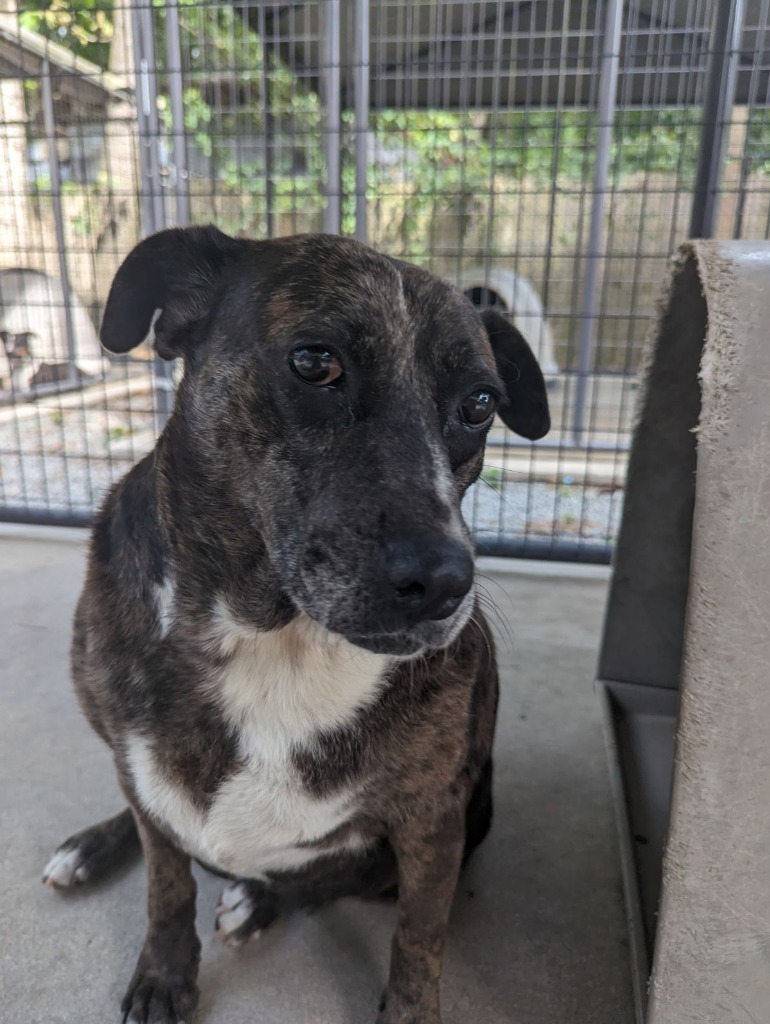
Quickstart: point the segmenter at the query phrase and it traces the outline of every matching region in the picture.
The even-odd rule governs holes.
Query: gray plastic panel
[[[597,687],[604,704],[606,737],[613,796],[618,824],[626,903],[629,922],[638,1024],[644,1024],[647,984],[651,968],[661,887],[662,862],[669,816],[678,709],[678,693],[668,688],[599,681]]]
[[[647,355],[647,370],[640,395],[637,426],[630,458],[622,522],[616,550],[598,671],[599,678],[676,689],[679,680],[690,569],[690,548],[695,497],[696,437],[694,432],[700,413],[699,365],[707,326],[707,309],[695,263],[684,256],[673,264],[670,293]]]

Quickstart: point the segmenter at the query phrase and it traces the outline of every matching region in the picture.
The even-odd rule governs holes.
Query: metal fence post
[[[160,130],[157,106],[157,89],[153,9],[148,5],[141,7],[132,7],[132,25],[134,40],[134,52],[141,177],[142,181],[141,204],[144,235],[150,234],[167,227],[164,198],[160,185]],[[153,360],[156,429],[160,432],[169,418],[173,405],[173,364],[156,356]]]
[[[260,79],[261,99],[263,114],[264,188],[265,186],[265,222],[266,236],[271,239],[275,233],[273,169],[274,123],[272,108],[272,94],[267,42],[266,7],[260,6],[258,12],[258,31],[261,42],[261,60]]]
[[[135,97],[137,121],[139,168],[139,194],[142,232],[146,235],[155,231],[155,214],[150,185],[152,178],[150,151],[152,140],[149,136],[147,120],[150,103],[150,93],[149,84],[146,79],[147,74],[146,63],[144,56],[143,36],[140,12],[133,3],[130,8],[131,28],[133,39],[133,46],[132,50],[134,59]]]
[[[689,234],[691,238],[711,238],[715,230],[726,147],[736,83],[744,7],[744,0],[720,0],[716,5],[711,36],[711,49],[706,82],[697,167]]]
[[[166,0],[166,37],[167,67],[172,125],[172,149],[174,174],[173,183],[175,200],[176,226],[186,226],[190,220],[189,187],[184,111],[182,65],[178,0]]]
[[[44,59],[42,66],[42,93],[44,124],[46,137],[51,192],[54,216],[60,280],[62,291],[68,354],[68,370],[67,375],[69,383],[75,383],[77,378],[76,355],[76,344],[71,303],[72,298],[67,260],[67,251],[61,193],[61,179],[56,141],[55,116],[50,60]]]
[[[338,235],[341,230],[341,89],[340,0],[327,0],[322,7],[321,29],[322,33],[321,47],[322,65],[320,72],[324,110],[324,126],[326,169],[326,206],[324,216],[324,231]]]
[[[157,109],[157,88],[153,15],[152,8],[148,6],[133,6],[131,10],[134,40],[135,78],[142,186],[141,194],[143,227],[145,234],[160,230],[166,225],[163,197],[160,187],[159,124]]]
[[[367,239],[367,206],[369,118],[370,62],[370,17],[369,0],[356,0],[355,49],[355,192],[356,199],[355,212],[355,237],[365,243]]]
[[[623,0],[607,0],[599,84],[598,128],[597,149],[595,162],[584,290],[579,339],[577,381],[573,412],[572,433],[574,443],[579,446],[583,440],[588,378],[592,371],[593,349],[596,313],[599,295],[599,267],[603,257],[602,238],[610,154],[616,106],[623,4]]]

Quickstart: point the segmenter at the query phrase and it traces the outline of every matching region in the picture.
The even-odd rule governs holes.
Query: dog
[[[121,1009],[127,1024],[190,1024],[198,998],[193,859],[229,880],[218,909],[217,931],[226,942],[241,943],[283,914],[346,896],[397,898],[397,918],[379,1024],[440,1024],[439,981],[448,916],[461,865],[485,836],[492,818],[492,750],[498,692],[493,640],[475,595],[472,540],[460,512],[461,497],[482,469],[486,436],[496,413],[519,436],[538,439],[551,425],[543,376],[528,343],[497,311],[479,311],[456,289],[427,272],[342,237],[309,234],[260,242],[233,238],[211,226],[163,231],[140,242],[118,269],[106,305],[100,337],[107,351],[125,354],[152,335],[158,355],[185,364],[173,412],[154,449],[114,487],[94,521],[85,585],[75,615],[71,674],[83,712],[112,752],[127,810],[63,842],[44,871],[44,882],[60,889],[96,881],[141,844],[148,873],[148,931]]]

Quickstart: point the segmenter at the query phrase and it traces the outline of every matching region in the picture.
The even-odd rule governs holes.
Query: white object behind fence
[[[3,339],[0,354],[0,376],[7,387],[12,380],[14,388],[25,390],[38,384],[66,379],[72,366],[83,374],[92,375],[101,373],[103,369],[102,352],[96,331],[87,311],[74,293],[69,296],[69,312],[72,328],[72,353],[68,337],[67,308],[61,281],[31,268],[0,269],[0,335]]]
[[[483,305],[491,305],[511,315],[514,324],[531,346],[537,357],[546,378],[553,378],[559,375],[560,369],[555,357],[553,336],[547,320],[541,298],[530,281],[507,268],[488,268],[479,265],[460,275],[459,285],[463,292],[471,298],[476,291],[484,296]]]

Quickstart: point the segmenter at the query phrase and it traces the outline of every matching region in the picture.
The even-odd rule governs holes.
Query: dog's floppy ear
[[[494,354],[498,372],[506,387],[507,402],[498,409],[500,417],[509,428],[521,436],[531,440],[543,437],[550,430],[550,415],[544,378],[535,356],[521,333],[504,317],[493,309],[486,309],[481,314]]]
[[[99,335],[103,346],[112,353],[125,353],[137,346],[154,330],[155,347],[159,355],[166,359],[189,355],[194,323],[204,316],[210,306],[215,289],[224,268],[244,243],[230,237],[212,226],[164,230],[145,239],[132,250],[120,267],[112,283]]]

